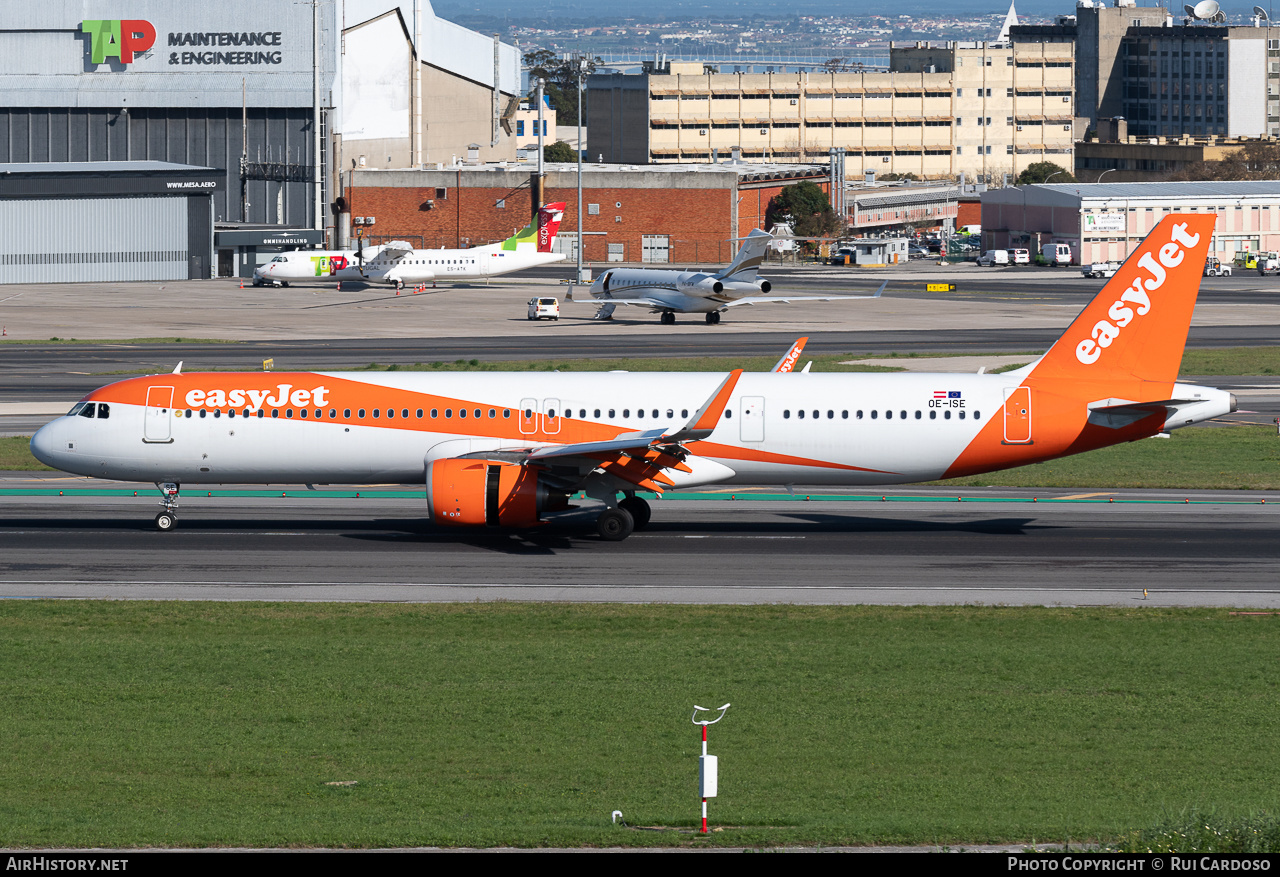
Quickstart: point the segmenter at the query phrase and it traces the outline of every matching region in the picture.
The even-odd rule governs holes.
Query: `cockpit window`
[[[96,413],[96,403],[84,403],[84,407],[80,411],[78,416],[89,418],[94,418]]]
[[[98,419],[107,419],[110,415],[109,405],[105,403],[98,403]]]
[[[79,414],[86,404],[85,402],[77,402],[73,407],[67,414],[66,416],[75,416]]]
[[[279,255],[270,260],[273,262],[287,262],[288,258],[283,255]]]

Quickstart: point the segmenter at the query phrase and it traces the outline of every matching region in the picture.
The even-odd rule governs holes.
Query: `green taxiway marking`
[[[1078,499],[1046,497],[985,497],[954,495],[905,496],[873,495],[757,493],[684,493],[663,495],[662,501],[698,500],[702,501],[827,502],[985,503],[1121,504],[1236,505],[1266,504],[1266,500],[1135,499],[1101,498]],[[187,490],[182,496],[188,498],[196,496],[238,498],[341,498],[421,499],[424,489],[312,490],[294,488],[278,490],[258,489]],[[98,497],[115,497],[152,496],[158,492],[152,490],[69,488],[0,488],[0,496],[13,497],[31,496]],[[654,494],[638,493],[654,500]],[[577,499],[586,498],[579,492]]]

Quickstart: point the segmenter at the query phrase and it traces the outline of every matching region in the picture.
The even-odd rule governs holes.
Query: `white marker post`
[[[701,726],[702,740],[702,753],[699,760],[699,792],[701,799],[702,814],[701,833],[707,833],[707,799],[718,795],[718,757],[707,754],[707,726],[721,720],[731,704],[728,703],[714,710],[695,705],[691,722]],[[711,712],[718,710],[719,714],[715,719],[699,721],[697,717],[698,712]]]

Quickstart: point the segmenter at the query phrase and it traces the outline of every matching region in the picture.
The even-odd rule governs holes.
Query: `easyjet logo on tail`
[[[255,412],[265,405],[269,407],[283,407],[291,405],[295,407],[320,406],[329,404],[326,398],[330,391],[326,386],[319,386],[308,389],[294,389],[292,384],[280,383],[274,390],[268,389],[234,389],[227,391],[220,389],[207,390],[193,389],[186,394],[185,401],[189,408],[238,408],[247,407]]]
[[[1090,365],[1098,361],[1104,350],[1112,345],[1135,318],[1147,315],[1152,307],[1150,294],[1161,288],[1167,279],[1169,269],[1179,266],[1187,256],[1185,250],[1199,245],[1200,235],[1187,234],[1187,223],[1172,224],[1171,240],[1160,246],[1154,255],[1150,251],[1143,253],[1137,264],[1146,274],[1140,274],[1111,305],[1107,312],[1107,319],[1098,320],[1091,329],[1089,338],[1080,341],[1076,347],[1076,357],[1082,364]]]

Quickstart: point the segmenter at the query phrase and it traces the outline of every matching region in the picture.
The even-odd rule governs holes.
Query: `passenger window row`
[[[797,419],[804,419],[808,416],[812,419],[821,419],[822,411],[815,409],[808,413],[802,409],[797,409],[796,414]],[[884,418],[888,420],[895,418],[895,412],[889,408],[883,411]],[[897,415],[898,419],[905,420],[909,418],[909,412],[905,410],[900,410]],[[938,409],[932,409],[928,411],[929,419],[934,420],[938,418]],[[948,420],[952,417],[952,409],[943,409],[943,419]],[[860,420],[864,419],[864,410],[855,410],[854,419]],[[879,419],[880,414],[878,410],[872,409],[869,413],[870,419]],[[841,419],[850,419],[850,410],[841,410],[840,415]],[[791,409],[783,409],[783,419],[790,419],[792,415]],[[830,409],[825,412],[827,419],[835,419],[836,413]],[[917,409],[914,413],[914,419],[919,420],[923,419],[923,412]],[[966,419],[966,411],[962,409],[957,411],[959,420]],[[971,413],[974,420],[981,420],[981,413],[976,410]]]

